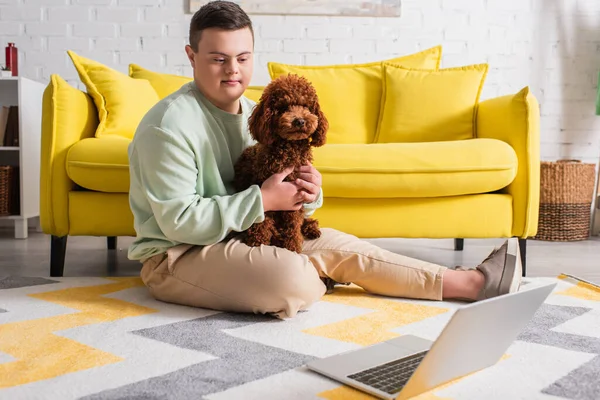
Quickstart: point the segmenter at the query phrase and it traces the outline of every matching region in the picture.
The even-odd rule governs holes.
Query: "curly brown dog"
[[[309,81],[303,77],[290,74],[275,79],[266,86],[261,97],[249,119],[250,134],[258,142],[245,150],[236,162],[234,184],[237,191],[242,191],[254,184],[260,185],[273,174],[281,172],[290,167],[298,168],[313,161],[311,147],[325,145],[328,122],[320,108],[316,91]],[[317,220],[305,217],[304,209],[295,211],[267,211],[263,222],[253,224],[243,235],[242,242],[250,246],[272,245],[300,253],[305,239],[317,239],[321,234]],[[296,179],[296,175],[293,171],[284,181],[292,181]]]

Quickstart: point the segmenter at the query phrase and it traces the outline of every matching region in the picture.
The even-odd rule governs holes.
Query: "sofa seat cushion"
[[[441,142],[370,144],[330,144],[314,149],[314,165],[322,174],[325,197],[360,198],[437,197],[491,192],[503,188],[512,182],[517,172],[517,157],[512,147],[504,142],[496,139],[478,138],[468,140]],[[129,193],[128,146],[131,140],[118,136],[106,136],[99,138],[89,138],[81,140],[71,147],[67,155],[67,172],[70,179],[83,188],[95,191],[114,193]]]
[[[500,140],[484,138],[474,138],[465,140],[437,142],[370,144],[330,144],[314,149],[314,165],[322,174],[324,195],[328,197],[343,198],[406,198],[452,196],[493,192],[509,185],[516,176],[518,162],[515,152],[511,146]]]
[[[115,193],[129,193],[129,168],[128,151],[129,139],[115,135],[108,135],[98,138],[89,138],[79,141],[70,148],[67,155],[67,174],[72,181],[83,188],[95,191]]]

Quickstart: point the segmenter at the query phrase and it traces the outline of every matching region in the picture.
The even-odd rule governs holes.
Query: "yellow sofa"
[[[456,238],[456,249],[462,249],[462,238],[521,238],[522,255],[525,262],[525,238],[536,235],[539,194],[539,106],[527,87],[516,93],[482,101],[478,100],[488,71],[485,64],[440,70],[440,46],[420,53],[374,63],[334,66],[297,66],[269,63],[271,77],[291,72],[304,74],[314,83],[331,127],[327,145],[315,150],[315,165],[323,175],[324,206],[314,214],[323,226],[336,228],[363,238],[401,237],[406,238]],[[144,115],[145,96],[130,97],[151,87],[157,99],[165,97],[191,78],[153,72],[131,64],[128,75],[70,53],[87,90],[76,89],[57,75],[52,75],[43,97],[41,188],[41,225],[44,232],[52,235],[50,276],[63,276],[67,236],[106,236],[112,249],[118,236],[135,236],[128,200],[129,178],[127,149],[137,120],[130,121],[132,114]],[[251,87],[245,95],[259,101],[262,87]]]

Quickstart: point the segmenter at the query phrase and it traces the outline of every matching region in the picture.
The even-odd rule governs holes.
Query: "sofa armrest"
[[[70,85],[58,75],[53,74],[43,96],[42,117],[40,204],[40,223],[44,233],[59,236],[67,235],[69,231],[68,206],[69,193],[75,186],[67,175],[66,164],[67,153],[72,145],[85,138],[94,136],[98,123],[97,111],[92,99],[85,93]]]
[[[537,232],[539,209],[540,177],[540,112],[537,100],[527,86],[516,94],[503,96],[480,102],[477,112],[477,137],[499,139],[511,145],[515,151],[518,159],[518,169],[514,181],[503,190],[513,196],[513,236],[524,238],[534,236]]]

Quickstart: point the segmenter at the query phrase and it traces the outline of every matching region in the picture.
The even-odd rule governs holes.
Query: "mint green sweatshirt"
[[[260,188],[256,185],[236,194],[233,187],[234,164],[244,149],[255,143],[248,131],[248,119],[255,103],[246,97],[241,98],[242,114],[230,114],[216,107],[200,92],[192,81],[158,103],[147,113],[140,123],[129,147],[130,183],[129,201],[134,218],[134,226],[137,236],[129,249],[128,255],[130,259],[141,260],[166,251],[169,247],[184,243],[202,246],[220,242],[232,231],[242,231],[248,229],[253,223],[265,220]],[[316,201],[304,206],[306,216],[310,216],[322,203],[322,190]]]

